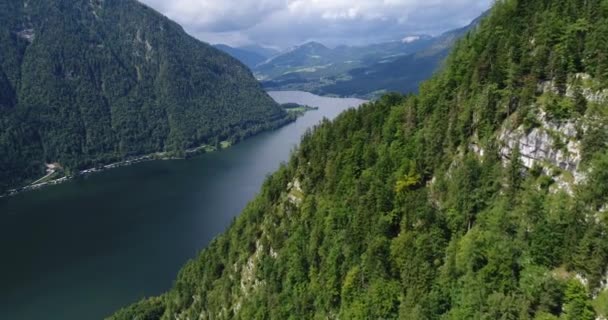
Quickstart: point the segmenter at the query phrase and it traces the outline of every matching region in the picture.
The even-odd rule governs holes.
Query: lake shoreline
[[[168,156],[166,152],[160,152],[137,156],[117,162],[87,169],[81,170],[74,174],[64,176],[40,183],[34,183],[21,187],[11,189],[0,195],[0,199],[11,197],[27,192],[36,190],[64,183],[72,180],[78,177],[86,176],[120,167],[130,166],[144,162],[159,160],[184,160],[204,153],[213,152],[224,149],[231,146],[231,142],[225,145],[223,141],[222,146],[216,147],[204,144],[195,148],[184,150],[185,156],[181,157],[173,156]],[[260,131],[247,138],[250,138],[262,133],[279,129],[296,121],[307,112],[318,110],[318,106],[312,106],[294,103],[281,97],[282,94],[292,94],[297,91],[283,90],[278,91],[267,91],[270,94],[274,93],[273,99],[282,106],[286,112],[292,116],[292,118],[286,117],[291,121],[285,121],[278,126],[270,129]],[[353,101],[358,100],[363,103],[368,101],[355,98],[342,98]],[[52,176],[55,172],[46,175],[46,176],[35,181],[36,182],[44,180],[47,177]],[[318,96],[319,98],[340,99],[328,96]],[[308,92],[298,92],[302,94],[314,96],[315,95]],[[295,109],[293,105],[297,106]]]
[[[212,152],[216,152],[230,147],[234,144],[224,141],[217,147],[205,144],[184,151],[184,156],[173,156],[166,152],[160,152],[138,156],[109,164],[81,170],[74,174],[64,176],[40,183],[32,183],[23,187],[15,188],[9,190],[3,194],[0,194],[0,199],[12,197],[23,193],[33,191],[67,182],[79,177],[85,177],[97,173],[121,167],[129,166],[151,161],[184,160],[204,154]],[[295,116],[284,118],[290,120],[282,122],[278,127],[260,131],[247,138],[250,138],[262,133],[277,130],[294,122],[306,112],[319,109],[310,107],[303,110],[297,110],[300,112],[292,112],[286,108],[287,113]],[[36,182],[43,180],[55,173],[49,173],[44,177],[35,181]]]
[[[180,269],[214,238],[225,230],[255,196],[269,175],[276,171],[287,161],[306,133],[325,119],[332,121],[344,111],[360,106],[355,101],[323,98],[302,93],[271,93],[273,97],[280,96],[280,101],[319,107],[318,111],[306,113],[291,124],[246,138],[226,150],[192,157],[186,161],[151,161],[70,180],[58,185],[0,200],[3,231],[0,235],[0,249],[7,254],[5,261],[12,262],[0,265],[0,279],[6,289],[0,292],[0,298],[5,302],[0,311],[0,319],[37,319],[60,320],[102,319],[124,306],[138,301],[145,296],[156,296],[168,290]],[[51,163],[46,169],[58,171],[43,182],[80,170],[62,172],[60,163]],[[101,167],[101,164],[91,164],[82,168]],[[124,159],[102,163],[107,165]],[[170,154],[181,157],[185,154]]]
[[[23,187],[9,190],[4,194],[0,195],[0,199],[15,196],[25,192],[32,191],[67,182],[76,178],[86,176],[97,173],[116,168],[128,166],[150,161],[161,160],[184,160],[189,158],[186,157],[159,156],[159,153],[154,153],[141,156],[105,165],[81,170],[74,174],[64,176],[44,182],[31,184]],[[205,148],[206,144],[195,149],[199,150]]]

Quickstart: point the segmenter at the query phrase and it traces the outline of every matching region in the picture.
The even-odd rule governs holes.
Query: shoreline
[[[167,152],[158,152],[135,157],[112,163],[82,170],[70,175],[65,175],[61,177],[40,183],[35,183],[43,180],[56,172],[51,173],[26,186],[11,189],[0,195],[0,199],[8,198],[23,193],[40,189],[47,187],[61,184],[72,180],[78,177],[86,176],[121,167],[124,167],[146,162],[158,160],[162,161],[171,160],[186,160],[193,157],[207,153],[220,151],[231,147],[233,144],[227,141],[222,141],[219,147],[215,147],[210,145],[204,144],[194,148],[188,149],[184,151],[184,156],[180,157],[174,156],[169,156]],[[310,108],[300,113],[296,113],[292,121],[286,122],[277,128],[267,130],[263,130],[251,136],[252,137],[261,133],[278,129],[295,122],[299,116],[302,116],[305,112],[319,109]],[[289,113],[288,109],[284,109]]]
[[[70,175],[65,175],[62,177],[39,183],[33,183],[26,186],[9,190],[5,194],[0,195],[0,199],[15,196],[22,193],[64,183],[74,179],[77,177],[87,176],[93,174],[116,168],[128,166],[150,161],[159,160],[183,160],[188,158],[186,157],[163,157],[158,153],[154,153],[109,164],[98,167],[90,168],[78,171],[77,173]],[[207,147],[206,145],[191,150],[199,150]],[[36,181],[40,181],[52,174],[50,174]]]

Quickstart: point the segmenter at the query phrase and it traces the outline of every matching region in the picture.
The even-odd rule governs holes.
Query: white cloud
[[[402,39],[403,44],[404,43],[411,43],[420,39],[422,37],[418,36],[408,36]]]
[[[492,0],[170,0],[139,0],[158,10],[184,26],[187,31],[205,41],[235,44],[254,42],[272,45],[287,46],[310,40],[318,40],[331,45],[340,43],[351,44],[399,39],[408,34],[430,33],[435,34],[464,25],[490,7]]]
[[[285,5],[284,1],[269,0],[173,0],[140,0],[187,27],[192,27],[197,30],[217,32],[234,31],[245,29],[250,27],[258,23],[274,11],[284,9]]]

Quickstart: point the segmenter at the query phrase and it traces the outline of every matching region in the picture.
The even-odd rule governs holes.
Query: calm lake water
[[[315,125],[324,117],[332,119],[345,109],[361,104],[362,100],[324,98],[302,92],[272,92],[272,96],[280,103],[293,102],[320,107],[318,111],[311,111],[293,123],[278,130],[261,134],[223,151],[203,155],[194,159],[151,162],[110,170],[66,183],[0,200],[0,319],[13,320],[45,319],[50,320],[101,319],[121,307],[145,297],[159,294],[169,289],[181,266],[200,251],[214,237],[223,231],[258,191],[265,177],[277,169],[281,162],[287,161],[291,150],[296,146],[305,130]]]

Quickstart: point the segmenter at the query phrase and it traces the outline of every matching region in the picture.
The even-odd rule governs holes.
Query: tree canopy
[[[275,127],[289,120],[288,115],[266,94],[247,68],[231,57],[187,35],[180,26],[135,0],[61,0],[57,1],[35,0],[8,0],[0,2],[0,191],[40,177],[44,174],[44,163],[59,163],[69,171],[140,155],[163,151],[179,153],[186,149],[225,140],[236,141],[267,128]]]
[[[377,101],[346,112],[333,122],[325,121],[307,134],[289,162],[267,179],[260,193],[229,228],[180,271],[173,289],[157,299],[143,301],[117,313],[110,319],[133,319],[146,314],[155,319],[584,319],[606,316],[606,275],[608,263],[608,244],[605,208],[608,197],[608,149],[591,129],[579,133],[580,141],[592,140],[580,170],[592,173],[584,181],[564,187],[555,182],[568,170],[526,167],[520,157],[523,151],[515,148],[508,158],[502,151],[501,129],[510,123],[528,128],[542,125],[535,115],[542,110],[555,123],[593,119],[601,129],[607,122],[605,110],[608,102],[568,93],[578,86],[595,93],[608,87],[607,58],[608,0],[522,1],[498,0],[487,18],[457,45],[442,71],[421,86],[419,95],[387,95]],[[549,81],[553,90],[541,89]],[[485,151],[475,152],[474,144]]]

